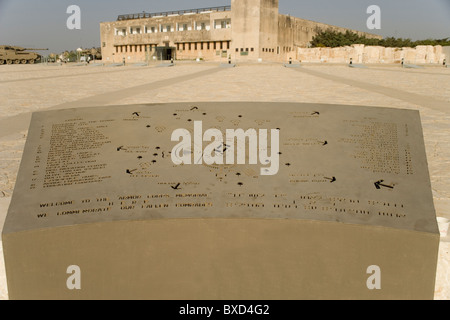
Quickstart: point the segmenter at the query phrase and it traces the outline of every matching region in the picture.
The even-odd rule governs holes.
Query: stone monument
[[[388,299],[433,299],[439,240],[419,111],[355,106],[289,103],[219,102],[135,105],[34,112],[15,188],[2,235],[9,294],[11,299]],[[228,134],[232,131],[248,134],[247,138],[230,140]],[[185,133],[184,145],[176,132]],[[209,128],[216,136],[207,138]],[[218,132],[228,137],[220,141]]]

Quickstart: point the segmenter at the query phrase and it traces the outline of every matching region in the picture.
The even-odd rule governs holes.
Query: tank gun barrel
[[[32,51],[40,50],[38,51],[43,50],[50,50],[47,48],[48,49],[42,48],[26,48],[18,46],[10,46],[9,48],[13,49],[11,50],[22,51],[27,51],[34,50]]]

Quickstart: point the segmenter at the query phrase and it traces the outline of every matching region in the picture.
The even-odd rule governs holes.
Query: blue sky
[[[217,6],[231,4],[230,0],[119,0],[12,0],[0,0],[0,44],[7,44],[31,47],[50,48],[50,51],[58,53],[66,49],[72,50],[81,47],[88,48],[100,45],[99,32],[99,23],[103,21],[115,21],[119,14],[145,12],[154,12]],[[376,33],[385,37],[390,36],[409,38],[414,40],[430,38],[443,38],[450,37],[450,0],[293,0],[280,0],[280,13],[293,15],[297,17],[344,27]],[[369,16],[366,11],[370,5],[377,5],[381,7],[382,19],[381,30],[367,30],[366,22]],[[78,5],[81,10],[81,30],[69,30],[66,26],[66,22],[69,16],[66,11],[69,5]]]

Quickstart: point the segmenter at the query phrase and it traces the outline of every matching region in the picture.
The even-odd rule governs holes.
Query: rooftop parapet
[[[163,17],[181,15],[196,14],[213,12],[222,11],[231,11],[231,6],[217,6],[219,7],[214,7],[195,9],[180,10],[176,11],[171,11],[155,13],[148,13],[144,12],[140,13],[132,14],[119,15],[117,21],[140,19],[159,17]]]

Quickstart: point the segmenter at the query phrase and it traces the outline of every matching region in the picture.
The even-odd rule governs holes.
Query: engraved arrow
[[[390,185],[383,184],[384,180],[381,180],[374,183],[374,184],[376,188],[377,189],[381,189],[381,187],[385,187],[387,188],[394,189],[394,186],[390,186]]]
[[[137,171],[137,169],[129,170],[128,168],[126,171],[127,174],[131,174],[135,171]]]
[[[137,112],[133,112],[135,113],[132,113],[132,115],[136,115],[138,117],[141,115]]]
[[[317,112],[317,111],[311,114],[312,115],[320,115],[320,112]]]
[[[328,145],[328,141],[322,141],[324,142],[320,141],[319,142],[320,144],[321,142],[323,146]]]
[[[117,148],[117,151],[126,150],[125,148],[124,150],[124,146],[121,146]]]
[[[179,189],[180,183],[179,183],[175,186],[171,186],[172,189],[177,190],[181,190]]]
[[[332,183],[336,181],[337,181],[336,177],[328,178],[329,177],[324,177],[324,179],[326,179],[330,180],[330,183]]]
[[[199,108],[195,106],[191,108],[190,111],[196,110],[200,109]]]
[[[215,152],[220,153],[224,153],[230,146],[226,144],[221,144],[219,147],[214,150]],[[222,149],[222,150],[219,149],[223,148]]]

